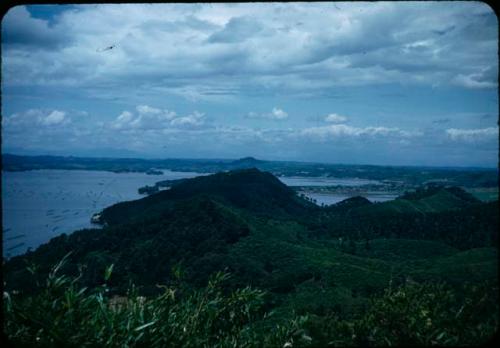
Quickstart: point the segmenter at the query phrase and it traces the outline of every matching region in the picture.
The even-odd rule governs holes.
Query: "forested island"
[[[413,345],[477,345],[491,340],[498,328],[498,199],[484,203],[455,184],[423,184],[390,202],[372,203],[360,195],[323,208],[305,199],[270,173],[256,168],[232,170],[178,181],[169,188],[135,201],[118,203],[103,210],[100,217],[103,229],[88,229],[57,237],[33,251],[4,261],[4,332],[12,342],[25,345],[72,346],[269,347],[315,347]]]

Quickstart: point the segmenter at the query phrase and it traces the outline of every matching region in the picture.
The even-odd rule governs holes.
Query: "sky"
[[[33,155],[46,154],[103,157],[183,158],[237,158],[252,156],[261,159],[357,164],[498,167],[498,25],[496,15],[487,4],[479,2],[444,2],[344,2],[292,3],[33,5],[12,7],[3,18],[1,50],[2,66],[2,153]]]

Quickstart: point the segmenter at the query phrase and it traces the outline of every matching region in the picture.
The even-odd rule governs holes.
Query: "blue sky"
[[[334,3],[206,4],[36,5],[13,7],[2,20],[2,147],[3,153],[166,158],[234,158],[253,156],[261,159],[311,161],[332,163],[495,167],[498,162],[498,42],[497,19],[490,7],[480,2],[338,2]]]

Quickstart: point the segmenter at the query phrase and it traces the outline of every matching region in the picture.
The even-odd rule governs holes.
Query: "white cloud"
[[[334,113],[327,115],[324,120],[327,122],[334,123],[342,123],[346,122],[348,118],[345,116],[344,116]]]
[[[184,116],[177,115],[177,112],[157,108],[146,105],[139,105],[136,107],[137,115],[129,111],[123,111],[115,120],[110,123],[110,127],[114,129],[127,130],[162,130],[174,128],[192,129],[201,127],[205,125],[205,114],[195,111],[192,114]]]
[[[488,5],[478,2],[354,2],[338,3],[142,4],[118,4],[63,6],[49,21],[31,16],[35,8],[19,6],[9,11],[2,22],[2,90],[5,96],[4,124],[8,143],[27,144],[27,138],[39,136],[35,149],[54,142],[58,131],[61,144],[70,138],[63,132],[70,131],[81,137],[80,147],[92,142],[109,147],[144,143],[154,151],[175,136],[186,145],[178,149],[185,152],[220,147],[222,153],[240,141],[249,147],[278,139],[289,140],[280,150],[303,152],[308,159],[310,146],[323,147],[305,138],[296,137],[362,139],[367,136],[375,143],[378,138],[400,141],[422,134],[404,127],[425,127],[425,121],[447,106],[448,86],[452,86],[458,103],[455,107],[491,113],[497,100],[491,91],[468,91],[474,89],[497,88],[498,54],[497,18]],[[270,132],[260,128],[238,129],[252,121],[230,118],[230,109],[239,110],[255,105],[248,117],[275,121],[261,122],[285,128],[289,119],[294,127],[308,126],[298,116],[305,98],[311,107],[309,111],[323,117],[325,127]],[[490,127],[495,123],[466,116],[461,120],[452,118],[454,127],[475,128]],[[436,142],[447,140],[484,137],[436,130]],[[373,112],[385,113],[380,119],[374,113],[354,126],[342,114]],[[210,118],[200,113],[183,111],[179,116],[175,111],[163,109],[163,104],[177,110],[200,110],[226,121],[223,126],[211,123]],[[69,109],[62,111],[58,105],[91,105],[89,115],[77,115]],[[402,100],[376,100],[379,94],[401,87]],[[19,112],[20,105],[36,105],[37,100],[48,109]],[[421,151],[432,141],[427,130],[414,152]],[[377,120],[402,127],[367,127]],[[431,86],[436,87],[435,102],[426,102]],[[447,146],[465,149],[468,145],[445,142]],[[432,147],[425,150],[428,157],[437,157]],[[199,148],[189,145],[183,137],[200,144]],[[415,109],[405,113],[404,105],[415,105]],[[293,116],[288,114],[289,105],[296,105]],[[329,110],[342,113],[333,117],[326,116]],[[11,136],[14,130],[20,134],[16,139]],[[477,103],[469,103],[477,95]],[[112,110],[111,117],[103,110]],[[112,50],[101,50],[112,45]]]
[[[72,121],[67,116],[66,112],[58,110],[32,109],[29,109],[24,112],[15,113],[7,117],[3,118],[2,122],[7,131],[14,130],[27,130],[37,126],[46,127],[52,127],[66,125]]]
[[[95,90],[99,87],[125,88],[131,96],[140,88],[154,89],[162,86],[171,95],[182,95],[189,100],[214,99],[252,91],[269,94],[314,92],[338,86],[353,85],[375,85],[389,83],[438,85],[449,84],[478,88],[497,86],[491,78],[483,79],[484,71],[497,68],[497,44],[498,35],[495,15],[488,6],[477,2],[456,3],[414,2],[401,3],[377,2],[342,4],[340,11],[331,3],[211,4],[153,4],[79,5],[58,15],[49,26],[47,21],[31,17],[25,7],[18,6],[9,11],[2,22],[3,40],[2,44],[3,82],[7,85],[70,85]],[[97,49],[115,44],[112,50],[101,51]],[[225,88],[229,76],[233,86]],[[286,118],[279,111],[274,118]]]
[[[288,113],[281,109],[276,107],[273,107],[272,111],[267,113],[263,113],[249,112],[247,115],[248,118],[260,118],[276,120],[284,120],[288,118]]]
[[[112,124],[111,123],[112,128],[119,129],[126,127],[130,122],[133,118],[133,114],[131,112],[127,111],[123,111],[116,119]]]
[[[280,120],[288,118],[288,113],[284,111],[281,109],[274,107],[271,113],[269,114],[269,118]]]
[[[446,130],[446,133],[450,139],[457,141],[464,141],[471,142],[482,141],[486,141],[498,138],[499,132],[498,127],[488,127],[490,128],[474,129],[461,129],[451,128]]]
[[[61,123],[64,122],[65,118],[65,112],[54,110],[48,116],[40,118],[40,123],[47,126],[56,125]]]
[[[170,123],[171,126],[183,128],[196,128],[204,125],[205,123],[204,117],[205,115],[196,111],[193,114],[186,116],[173,119]]]
[[[314,138],[325,139],[333,139],[343,137],[377,136],[385,137],[390,136],[405,138],[409,138],[422,135],[422,133],[417,131],[408,131],[402,130],[396,127],[355,127],[341,124],[325,126],[305,128],[300,133],[301,135],[316,139]]]
[[[161,112],[161,110],[147,105],[138,105],[136,108],[137,111],[141,114],[149,114],[147,113],[154,114],[160,114]]]
[[[496,81],[487,81],[481,80],[481,74],[472,74],[466,75],[462,74],[458,74],[452,81],[455,85],[462,86],[468,88],[475,88],[473,89],[482,88],[493,88],[498,86]]]

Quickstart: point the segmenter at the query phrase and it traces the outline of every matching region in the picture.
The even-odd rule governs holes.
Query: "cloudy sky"
[[[131,4],[60,6],[37,5],[13,7],[2,19],[2,153],[163,158],[235,158],[250,156],[264,159],[311,161],[338,163],[451,166],[496,166],[498,161],[498,40],[497,19],[491,8],[481,2],[403,2],[335,3],[214,4]]]

